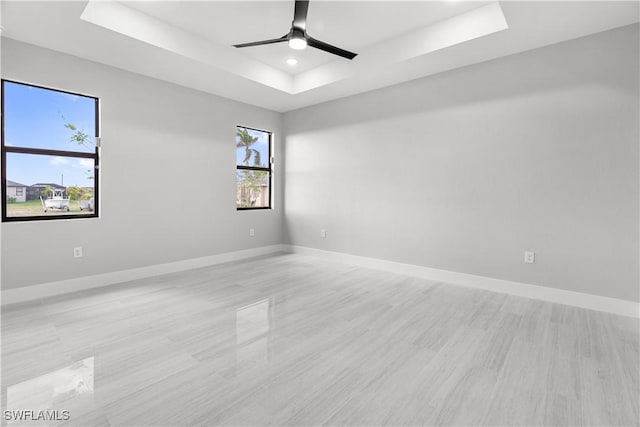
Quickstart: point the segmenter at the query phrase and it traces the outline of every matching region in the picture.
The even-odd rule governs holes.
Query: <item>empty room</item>
[[[1,426],[640,426],[640,1],[412,1],[276,0],[248,1],[126,0],[0,1],[1,151]]]

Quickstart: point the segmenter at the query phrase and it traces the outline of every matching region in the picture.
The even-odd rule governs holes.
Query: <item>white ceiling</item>
[[[288,32],[293,18],[294,0],[278,1],[126,1],[90,0],[64,2],[52,1],[3,1],[1,5],[2,36],[26,42],[204,91],[282,112],[382,87],[468,65],[638,22],[639,1],[545,1],[342,1],[310,0],[306,31],[313,37],[359,54],[351,61],[311,48],[300,51],[291,50],[285,43],[238,49],[230,45],[280,37]],[[295,67],[287,65],[285,61],[293,57],[299,60]]]

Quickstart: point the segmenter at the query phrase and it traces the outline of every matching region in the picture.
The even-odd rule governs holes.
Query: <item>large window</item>
[[[97,143],[99,134],[98,98],[35,86],[2,79],[2,221],[16,221],[73,218],[98,216],[99,147]]]
[[[265,131],[238,126],[236,130],[236,205],[238,210],[259,209],[267,209],[271,207],[272,166],[273,160],[271,152],[272,142],[272,133]]]

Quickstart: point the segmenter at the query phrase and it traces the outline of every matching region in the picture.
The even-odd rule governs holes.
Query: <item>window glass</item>
[[[94,152],[95,148],[96,124],[96,99],[54,90],[6,81],[3,86],[4,94],[4,142],[6,146],[13,146],[50,149],[69,151]]]
[[[3,80],[2,111],[3,115],[2,162],[3,221],[52,219],[97,216],[98,192],[99,150],[96,146],[98,102],[97,98]]]
[[[255,209],[266,209],[271,207],[272,192],[271,188],[272,182],[272,133],[264,131],[238,126],[236,130],[236,206],[238,210]]]
[[[15,186],[15,195],[25,195],[24,200],[9,200],[11,192],[8,186],[7,191],[8,202],[6,208],[6,214],[7,218],[62,215],[90,215],[94,213],[95,187],[95,160],[91,158],[15,153],[9,152],[6,156],[6,164],[7,176],[13,178],[7,185],[17,182],[25,186]]]
[[[270,177],[269,172],[263,171],[243,170],[239,170],[236,175],[237,193],[237,207],[246,208],[268,208],[270,205]]]
[[[268,167],[270,146],[270,133],[246,128],[238,128],[236,138],[236,165]]]

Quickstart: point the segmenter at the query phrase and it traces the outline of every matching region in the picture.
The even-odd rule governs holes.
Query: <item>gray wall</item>
[[[629,300],[638,301],[639,265],[639,166],[638,25],[634,25],[437,75],[404,84],[285,114],[285,241],[292,244]],[[536,251],[536,265],[523,264],[523,252],[527,249]],[[320,238],[320,228],[327,229],[327,239]]]
[[[10,40],[2,40],[2,77],[86,93],[101,97],[103,141],[102,210],[100,219],[2,224],[2,289],[7,289],[281,243],[287,243],[638,301],[639,263],[639,164],[638,29],[636,25],[437,75],[396,86],[285,114],[280,114],[140,76]],[[276,132],[276,210],[237,213],[234,204],[234,133],[236,123]],[[536,250],[537,264],[524,265],[523,250]],[[84,246],[84,258],[72,259],[73,246]],[[140,192],[132,181],[154,190]],[[283,162],[286,166],[286,187],[283,192]],[[256,228],[256,237],[248,237],[248,227]],[[327,239],[320,238],[321,227],[327,230]]]
[[[236,212],[235,205],[235,128],[237,124],[275,131],[276,156],[282,145],[281,114],[140,76],[11,40],[2,39],[2,77],[97,96],[101,99],[101,109],[103,146],[101,180],[101,217],[97,219],[11,223],[2,223],[2,288],[7,289],[199,257],[281,243],[282,233],[282,174],[276,169],[276,208],[270,211]],[[73,246],[83,246],[84,258],[73,259]],[[256,229],[256,237],[249,237],[249,227]]]

